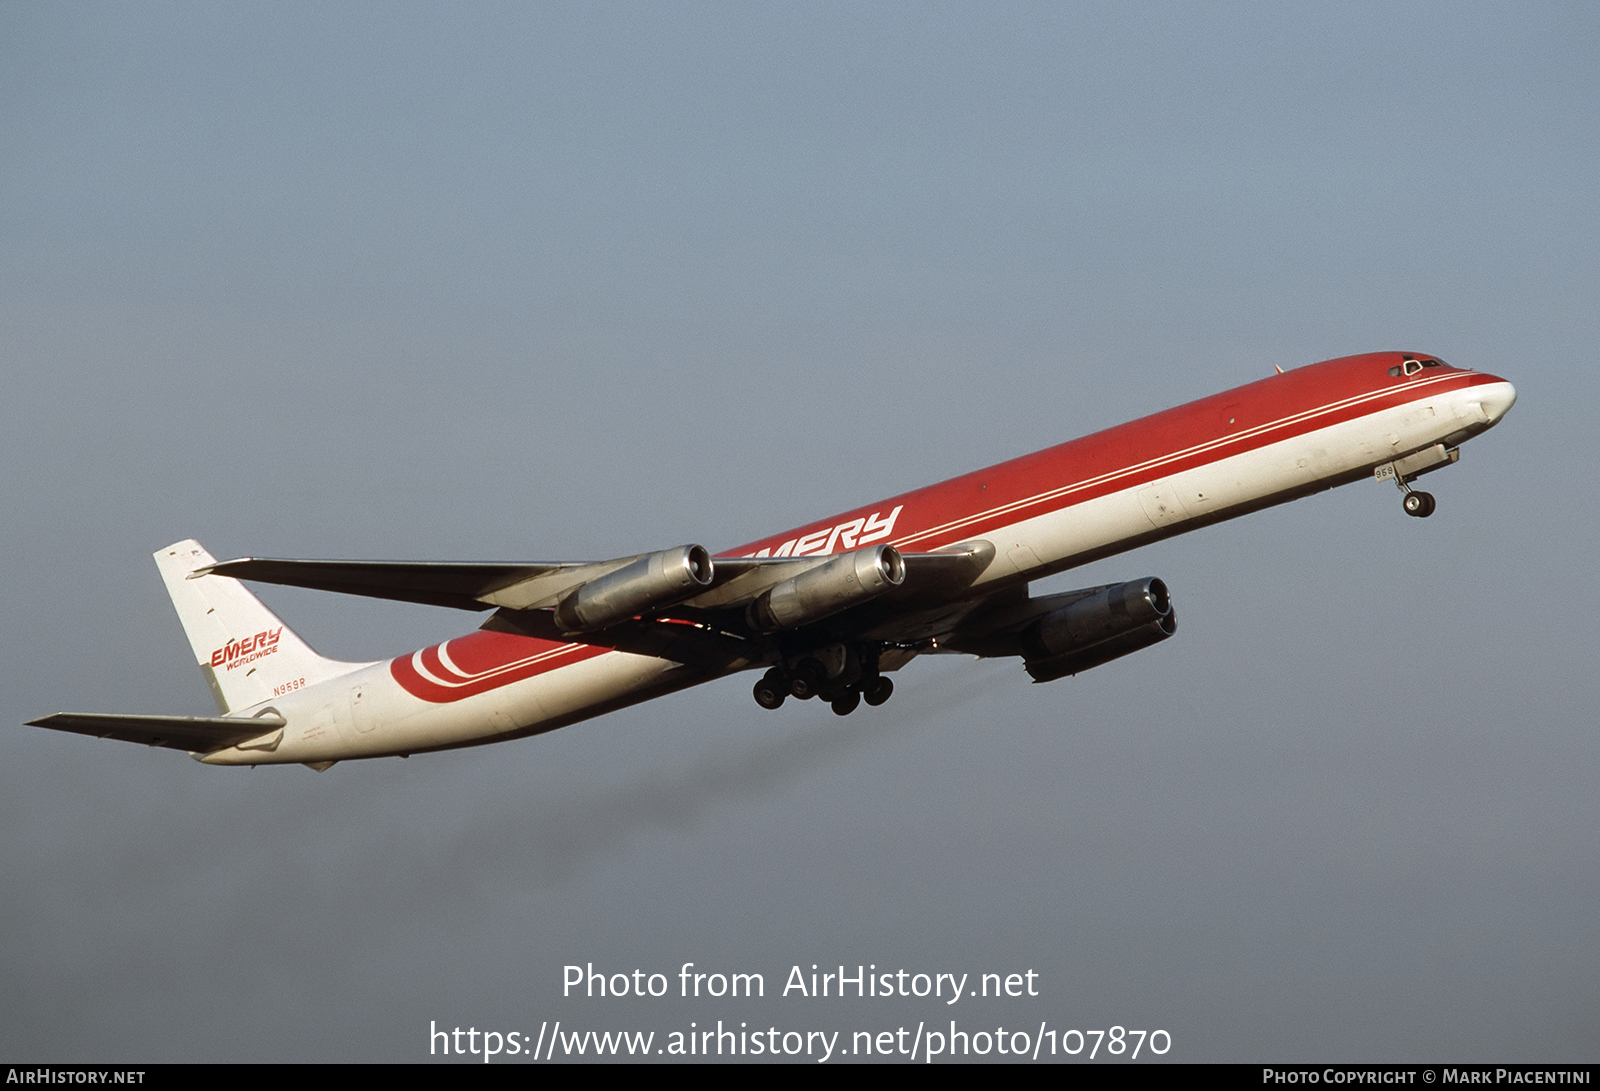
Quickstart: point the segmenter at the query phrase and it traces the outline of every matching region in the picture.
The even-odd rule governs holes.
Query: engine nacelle
[[[1167,587],[1159,578],[1148,578],[1103,588],[1038,620],[1028,631],[1026,641],[1029,647],[1024,666],[1035,681],[1044,682],[1075,674],[1165,640],[1175,632],[1176,621]]]
[[[762,594],[748,607],[747,620],[759,631],[769,633],[809,624],[871,599],[901,584],[904,579],[904,563],[898,551],[890,545],[879,545],[842,554],[777,585]]]
[[[600,630],[646,612],[672,605],[710,586],[713,576],[713,565],[709,553],[700,545],[688,545],[641,557],[614,571],[586,583],[566,596],[554,609],[556,625],[564,632],[575,633]]]

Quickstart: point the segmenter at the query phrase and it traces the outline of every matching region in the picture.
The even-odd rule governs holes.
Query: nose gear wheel
[[[1403,500],[1403,508],[1408,515],[1420,518],[1425,518],[1433,514],[1436,509],[1436,501],[1432,494],[1425,492],[1407,490],[1406,494]]]

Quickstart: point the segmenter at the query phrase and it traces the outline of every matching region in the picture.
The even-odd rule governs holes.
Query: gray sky
[[[1172,584],[1182,621],[1177,639],[1077,678],[1033,687],[1015,662],[918,661],[886,707],[839,720],[814,703],[762,713],[740,677],[517,744],[331,769],[204,769],[175,754],[15,727],[0,733],[0,1058],[91,1061],[427,1059],[429,1023],[536,1034],[540,1025],[667,1032],[724,1022],[845,1032],[929,1025],[1167,1029],[1179,1060],[1594,1060],[1600,1009],[1593,908],[1600,900],[1592,421],[1600,253],[1600,12],[1590,4],[1297,5],[5,5],[0,11],[0,502],[4,502],[0,717],[10,724],[57,710],[206,714],[211,708],[149,554],[190,535],[220,556],[595,559],[696,540],[715,550],[1319,358],[1411,348],[1512,378],[1522,399],[1506,421],[1430,482],[1439,514],[1407,520],[1392,486],[1359,483],[1055,578],[1046,591],[1155,573]],[[470,615],[269,588],[262,596],[325,655],[377,659],[467,631]],[[1041,996],[1012,1001],[805,1001],[777,996],[791,965],[969,973],[1037,971]],[[764,972],[765,1001],[561,999],[563,965]]]

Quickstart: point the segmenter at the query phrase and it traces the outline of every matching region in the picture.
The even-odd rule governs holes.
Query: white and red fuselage
[[[1454,447],[1498,422],[1516,398],[1510,382],[1410,353],[1375,353],[1307,366],[726,551],[718,558],[822,556],[883,542],[909,555],[981,540],[994,547],[982,571],[961,593],[970,602],[1148,542],[1379,473],[1399,461],[1398,480],[1408,481],[1407,457],[1419,473],[1454,459]],[[280,636],[269,629],[212,652],[212,672],[259,671],[267,699],[230,715],[250,716],[267,707],[288,725],[270,750],[245,744],[195,756],[210,764],[320,763],[473,745],[545,731],[761,662],[734,662],[709,673],[664,658],[583,642],[484,629],[384,662],[360,665],[329,679],[308,678],[274,664]],[[938,650],[937,635],[913,650]]]

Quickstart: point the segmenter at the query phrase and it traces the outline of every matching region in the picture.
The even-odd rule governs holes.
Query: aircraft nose
[[[1516,401],[1516,392],[1512,383],[1501,380],[1478,389],[1480,403],[1491,425],[1498,422],[1510,409]]]

